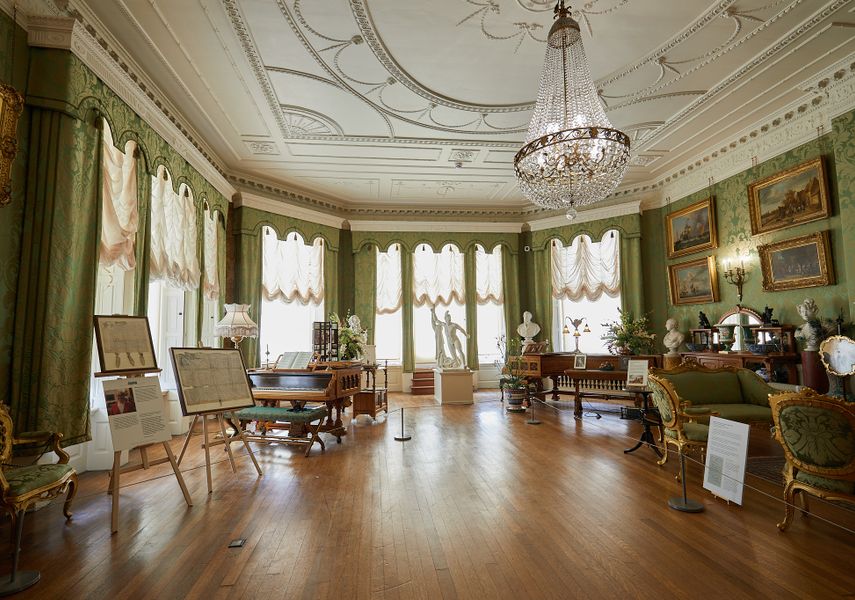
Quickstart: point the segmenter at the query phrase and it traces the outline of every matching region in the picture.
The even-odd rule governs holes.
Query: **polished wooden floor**
[[[42,570],[42,581],[19,598],[105,599],[134,598],[427,598],[833,598],[855,596],[855,512],[813,501],[817,516],[796,519],[788,533],[779,533],[775,526],[783,514],[779,487],[751,477],[742,507],[718,501],[699,487],[700,471],[690,468],[690,495],[707,507],[703,514],[683,514],[667,508],[667,498],[679,494],[674,462],[660,469],[647,448],[625,456],[622,451],[639,432],[639,426],[611,415],[574,422],[571,413],[540,409],[541,425],[526,425],[526,415],[504,413],[494,393],[481,393],[475,406],[438,407],[429,399],[398,395],[392,405],[404,406],[410,442],[394,442],[401,421],[398,412],[375,423],[363,415],[340,444],[328,443],[326,453],[303,458],[301,448],[257,447],[264,476],[258,479],[247,457],[239,459],[237,475],[232,474],[221,448],[215,453],[214,493],[206,495],[203,456],[194,438],[193,451],[182,466],[196,506],[187,509],[166,464],[122,479],[120,532],[110,536],[106,473],[84,473],[71,522],[65,525],[58,502],[26,518],[22,567]],[[756,431],[752,439],[751,455],[768,455],[778,451],[765,432]],[[246,538],[243,549],[226,548],[236,538]],[[10,552],[7,523],[1,552]]]

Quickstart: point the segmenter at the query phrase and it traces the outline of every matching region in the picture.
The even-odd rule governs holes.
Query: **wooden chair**
[[[9,581],[0,579],[0,595],[5,595],[25,589],[36,583],[41,575],[36,571],[17,572],[25,511],[35,502],[54,498],[68,491],[63,511],[67,519],[71,519],[70,506],[78,486],[77,472],[68,464],[69,456],[59,445],[63,434],[48,432],[28,432],[13,436],[13,423],[7,406],[0,403],[0,490],[2,494],[2,507],[11,515],[14,548],[12,572]],[[39,464],[20,466],[10,464],[14,446],[40,446],[55,452],[59,458],[58,464]]]
[[[803,515],[807,515],[808,507],[806,492],[825,500],[840,501],[855,504],[855,404],[805,389],[799,392],[778,394],[770,397],[776,439],[783,447],[786,460],[784,472],[785,480],[784,498],[786,505],[785,519],[776,526],[783,532],[793,520],[795,493],[801,493]]]
[[[683,455],[686,449],[699,451],[702,461],[708,439],[709,425],[695,422],[698,418],[715,416],[719,414],[703,407],[692,407],[690,402],[682,401],[670,381],[650,373],[649,378],[649,386],[652,391],[652,400],[659,413],[661,420],[661,428],[664,452],[662,458],[657,462],[660,466],[666,464],[668,457],[668,446],[672,444],[677,450],[679,455]]]

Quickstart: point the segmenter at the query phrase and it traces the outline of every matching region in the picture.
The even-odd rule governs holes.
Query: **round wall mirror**
[[[829,373],[842,377],[849,376],[855,374],[855,341],[845,336],[837,335],[824,340],[820,345],[820,356],[823,364]]]

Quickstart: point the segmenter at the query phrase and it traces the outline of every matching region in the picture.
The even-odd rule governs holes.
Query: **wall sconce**
[[[564,316],[565,323],[562,332],[565,335],[571,333],[567,324],[568,320],[574,329],[573,335],[575,343],[575,347],[574,354],[580,354],[579,345],[579,341],[582,333],[590,333],[590,329],[585,318],[575,319],[569,316]],[[584,328],[580,334],[579,328],[584,322],[585,324]]]
[[[732,266],[730,259],[725,259],[724,264],[725,269],[724,276],[726,281],[731,284],[735,285],[737,289],[738,301],[741,304],[743,297],[743,288],[744,284],[747,279],[747,273],[744,264],[744,260],[747,255],[743,256],[737,251],[737,258],[739,262],[738,266]]]

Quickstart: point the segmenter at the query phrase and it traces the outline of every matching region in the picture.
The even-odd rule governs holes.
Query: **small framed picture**
[[[829,235],[827,230],[796,238],[759,246],[758,248],[763,276],[763,288],[767,291],[779,291],[810,287],[824,286],[833,284],[835,280],[834,276]]]
[[[712,255],[708,257],[669,266],[669,279],[672,304],[680,305],[718,302],[718,284],[715,259]]]
[[[715,249],[718,245],[715,216],[715,202],[713,197],[709,197],[666,216],[666,229],[668,248],[668,258],[674,258],[688,254]]]
[[[112,315],[114,316],[94,315],[94,322],[96,342],[101,371],[105,373],[113,373],[151,371],[157,371],[158,367],[147,317]]]
[[[584,354],[576,354],[574,357],[574,369],[579,370],[585,370],[587,362],[587,356]]]

